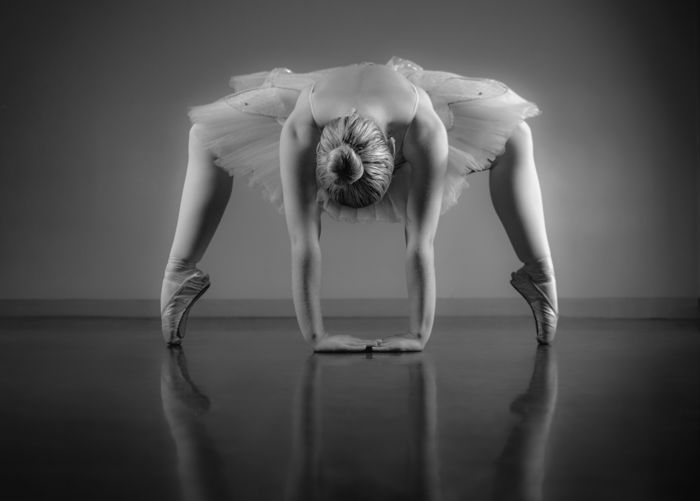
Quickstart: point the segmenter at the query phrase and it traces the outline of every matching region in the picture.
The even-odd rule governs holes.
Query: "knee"
[[[211,154],[205,146],[203,139],[203,126],[200,124],[193,124],[190,128],[189,132],[188,143],[190,157],[197,158],[204,160],[212,160]]]
[[[190,153],[197,155],[197,154],[202,155],[207,152],[204,143],[204,126],[201,124],[193,124],[190,129],[188,140],[189,145]]]
[[[190,144],[197,143],[201,144],[201,139],[202,135],[203,127],[200,123],[195,123],[190,126],[188,138]]]
[[[531,129],[525,121],[521,121],[515,128],[511,134],[506,144],[506,149],[511,150],[516,153],[519,152],[526,152],[531,150],[533,142],[532,133]]]
[[[497,163],[524,164],[530,163],[533,155],[533,145],[532,132],[528,124],[523,121],[517,125],[511,134],[505,145],[504,153],[497,159]]]
[[[513,135],[522,138],[526,138],[531,140],[532,136],[532,132],[530,127],[528,123],[523,120],[516,127],[513,132]]]
[[[503,153],[494,160],[492,167],[493,172],[498,167],[500,171],[509,170],[532,164],[533,152],[533,142],[531,129],[527,123],[522,121],[514,129],[505,144]]]

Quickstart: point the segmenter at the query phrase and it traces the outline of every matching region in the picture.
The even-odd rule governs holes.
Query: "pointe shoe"
[[[551,343],[555,337],[558,319],[559,315],[553,299],[548,296],[546,291],[547,285],[552,283],[553,279],[549,282],[539,283],[533,282],[531,278],[526,271],[521,268],[512,274],[510,283],[521,295],[527,302],[531,308],[536,325],[536,335],[538,343],[542,345],[546,345]]]
[[[163,338],[168,346],[180,345],[185,335],[186,325],[190,309],[195,302],[210,286],[209,274],[204,274],[200,269],[196,269],[181,281],[174,280],[166,274],[164,282],[169,281],[174,290],[169,299],[161,303],[161,322]]]

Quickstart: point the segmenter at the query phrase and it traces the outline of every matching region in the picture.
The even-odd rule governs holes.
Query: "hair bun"
[[[351,115],[338,117],[329,122],[324,126],[316,148],[316,173],[317,187],[328,195],[328,200],[343,206],[358,208],[366,207],[381,200],[389,187],[394,169],[394,157],[385,134],[373,120],[362,116],[355,110]]]
[[[335,175],[337,182],[353,184],[363,176],[364,172],[362,161],[358,155],[349,144],[344,143],[330,151],[328,169]]]

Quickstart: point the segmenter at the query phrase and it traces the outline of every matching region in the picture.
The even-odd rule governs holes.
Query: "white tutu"
[[[337,68],[329,68],[306,73],[296,73],[286,68],[276,68],[272,70],[231,77],[230,84],[234,92],[212,103],[190,108],[189,115],[192,122],[200,125],[200,138],[207,149],[214,155],[216,164],[235,176],[248,175],[250,185],[261,188],[265,197],[283,213],[283,198],[280,173],[279,143],[282,126],[294,107],[300,91]],[[471,78],[448,72],[425,70],[413,62],[393,56],[386,64],[428,93],[435,109],[447,129],[449,144],[449,155],[442,201],[442,214],[455,205],[467,184],[466,175],[489,169],[494,159],[504,151],[506,142],[517,125],[525,119],[540,114],[535,104],[522,98],[504,84],[491,79]],[[408,164],[396,170],[386,194],[381,200],[367,207],[357,209],[338,204],[328,198],[324,190],[319,190],[317,201],[334,220],[404,222],[410,168]]]

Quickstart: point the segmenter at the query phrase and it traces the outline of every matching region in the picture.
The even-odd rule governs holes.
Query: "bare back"
[[[404,77],[385,65],[377,65],[373,63],[362,63],[339,68],[322,80],[315,83],[309,91],[309,105],[312,118],[316,126],[321,129],[330,121],[341,116],[349,115],[354,109],[361,115],[371,118],[394,139],[396,144],[397,164],[403,161],[401,153],[405,134],[416,113],[419,99],[419,93],[415,86]]]

